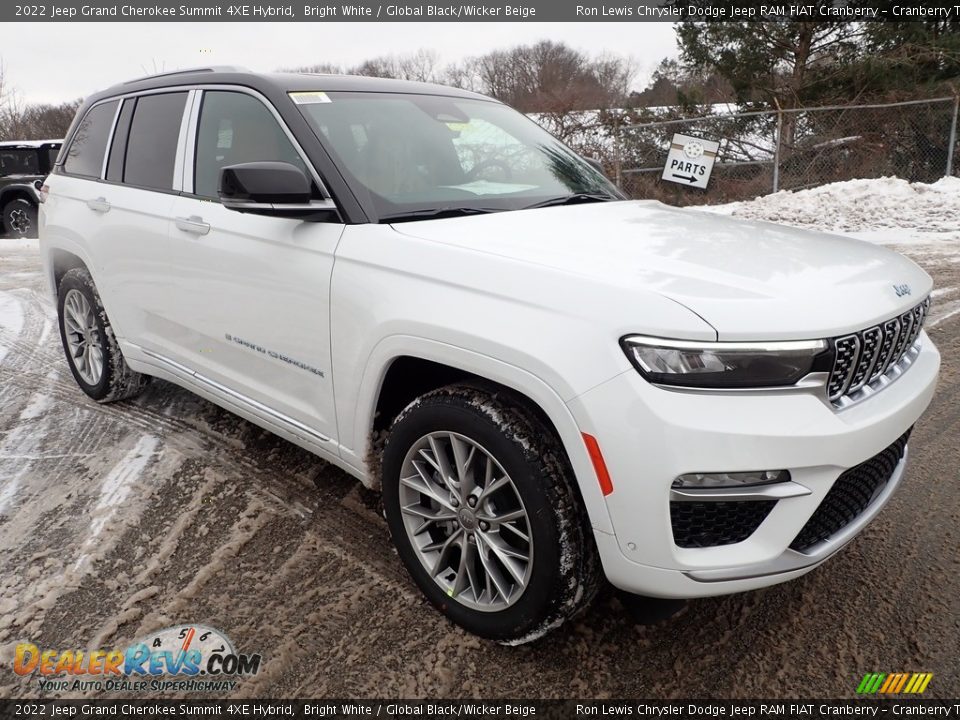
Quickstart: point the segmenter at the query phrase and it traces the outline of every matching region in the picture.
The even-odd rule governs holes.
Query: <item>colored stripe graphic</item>
[[[855,691],[859,694],[923,694],[933,677],[933,673],[866,673]]]

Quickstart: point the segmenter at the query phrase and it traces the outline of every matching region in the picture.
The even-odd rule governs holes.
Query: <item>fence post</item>
[[[950,176],[953,174],[954,152],[957,140],[958,111],[960,111],[960,94],[954,98],[953,112],[950,133],[949,137],[946,168],[946,176]]]
[[[778,102],[777,105],[777,118],[775,136],[775,148],[773,174],[773,192],[776,193],[779,189],[779,181],[780,161],[782,137],[783,114]]]
[[[615,140],[615,185],[622,190],[622,141],[621,134],[623,131],[621,115],[617,114],[615,118],[615,132],[614,136]]]

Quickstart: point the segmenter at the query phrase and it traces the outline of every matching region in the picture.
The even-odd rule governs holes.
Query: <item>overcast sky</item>
[[[3,33],[0,54],[7,81],[27,102],[59,102],[77,98],[119,82],[154,72],[210,64],[243,66],[260,71],[325,62],[349,65],[381,54],[403,54],[424,48],[436,51],[444,62],[542,39],[562,41],[594,55],[607,51],[632,57],[639,69],[637,85],[642,86],[662,57],[676,54],[674,31],[670,23],[374,23],[98,23],[78,23],[24,23]]]

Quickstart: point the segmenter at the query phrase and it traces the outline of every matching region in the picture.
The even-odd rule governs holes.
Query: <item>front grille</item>
[[[774,507],[777,501],[671,501],[670,510],[675,545],[685,548],[701,548],[733,544],[745,540],[752,535]]]
[[[915,345],[931,303],[928,296],[924,301],[908,311],[879,325],[832,340],[833,364],[827,386],[828,398],[835,404],[841,404],[844,398],[858,392],[900,364],[906,354]]]
[[[801,552],[832,536],[860,516],[886,485],[903,456],[910,433],[909,429],[905,434],[883,451],[870,459],[842,473],[838,478],[814,513],[791,544],[791,549]]]

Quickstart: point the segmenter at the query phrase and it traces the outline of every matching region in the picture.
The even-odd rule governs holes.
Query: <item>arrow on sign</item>
[[[687,181],[692,184],[696,182],[697,178],[693,175],[688,176],[680,175],[673,173],[672,177],[681,179]]]

